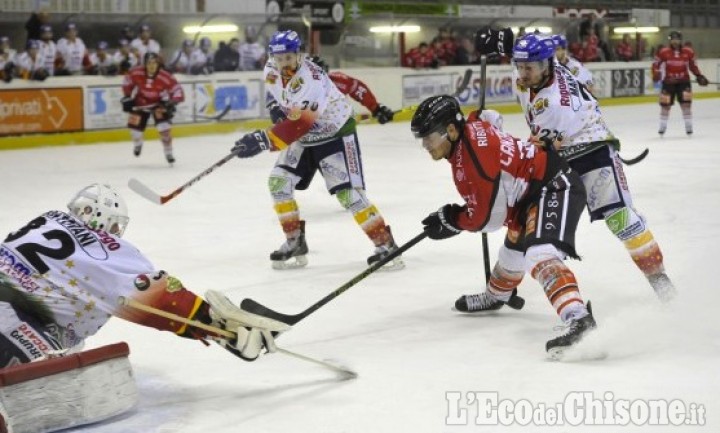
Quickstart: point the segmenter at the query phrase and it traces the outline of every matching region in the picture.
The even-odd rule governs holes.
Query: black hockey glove
[[[273,124],[276,124],[287,119],[287,116],[279,105],[276,100],[272,100],[267,103],[266,107],[270,115]]]
[[[377,119],[380,124],[384,124],[393,120],[394,113],[391,109],[386,106],[379,104],[373,113],[373,117]]]
[[[165,116],[167,120],[171,120],[174,116],[177,110],[177,105],[175,102],[169,101],[164,101],[163,100],[162,105],[165,110]]]
[[[438,240],[446,239],[461,233],[462,230],[456,224],[457,215],[462,211],[463,207],[456,204],[447,204],[437,211],[432,213],[425,218],[422,222],[425,231],[431,239]]]
[[[133,98],[129,97],[123,97],[121,100],[122,105],[124,113],[125,112],[130,112],[132,111],[135,104]]]
[[[709,83],[708,79],[703,75],[700,75],[696,76],[697,83],[701,86],[707,86]]]
[[[489,55],[490,54],[499,54],[509,56],[512,54],[514,37],[512,30],[509,28],[495,30],[489,27],[485,27],[478,30],[475,35],[475,46],[477,51],[481,54]]]
[[[330,72],[329,71],[329,65],[319,56],[313,56],[309,59],[326,73]]]
[[[236,154],[239,158],[247,158],[255,156],[265,150],[270,150],[271,145],[266,133],[262,130],[257,130],[253,132],[245,135],[237,141],[231,151]]]

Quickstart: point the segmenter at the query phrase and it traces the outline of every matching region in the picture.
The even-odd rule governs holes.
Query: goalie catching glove
[[[476,49],[479,53],[484,55],[497,54],[509,56],[512,55],[514,36],[512,30],[509,28],[495,30],[489,27],[485,27],[478,30],[475,35],[475,45]]]
[[[274,339],[277,335],[290,329],[290,325],[265,317],[247,312],[235,305],[220,292],[210,290],[205,293],[205,298],[210,306],[210,315],[213,320],[212,325],[235,334],[237,338],[231,339],[223,336],[211,337],[217,343],[235,355],[247,361],[253,361],[258,358],[264,348],[268,354],[277,351]]]

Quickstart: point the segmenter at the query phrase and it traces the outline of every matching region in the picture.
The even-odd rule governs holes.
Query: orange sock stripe
[[[573,273],[563,262],[558,259],[551,259],[537,264],[531,272],[532,276],[541,284],[548,299],[551,304],[556,310],[558,314],[562,317],[562,311],[569,306],[577,303],[584,304],[580,295],[577,281]]]
[[[556,289],[552,294],[548,293],[546,294],[550,302],[554,305],[558,299],[573,292],[578,293],[578,289],[576,284],[572,284]]]
[[[556,307],[556,310],[558,315],[562,316],[562,310],[568,306],[575,303],[583,304],[583,300],[578,297],[574,298],[572,298],[562,303],[560,306]]]
[[[507,295],[507,293],[512,291],[519,286],[524,276],[524,272],[509,272],[496,264],[492,271],[488,286],[488,289],[491,293],[501,295]]]

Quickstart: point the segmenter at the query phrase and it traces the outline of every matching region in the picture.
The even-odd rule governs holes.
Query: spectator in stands
[[[445,54],[444,59],[447,64],[453,64],[458,47],[458,42],[454,36],[451,29],[447,27],[443,27],[439,29],[439,36],[443,50]]]
[[[622,40],[616,45],[615,49],[616,59],[619,61],[630,61],[635,60],[634,47],[632,43],[631,38],[629,34],[624,34]]]
[[[40,56],[42,57],[44,66],[50,76],[55,75],[55,64],[58,60],[58,53],[56,45],[53,39],[53,33],[51,25],[43,25],[41,29],[41,40],[39,41],[40,47]]]
[[[438,61],[433,51],[426,42],[421,42],[417,47],[410,50],[406,56],[406,66],[413,68],[438,68]]]
[[[245,42],[239,45],[239,70],[247,71],[248,70],[259,70],[263,69],[267,59],[265,48],[257,41],[257,29],[253,26],[247,26],[245,30]]]
[[[516,39],[520,39],[521,38],[527,34],[526,29],[524,26],[522,26],[518,28],[518,32],[516,36]]]
[[[182,43],[181,48],[175,51],[172,56],[170,61],[166,66],[169,71],[175,73],[190,74],[191,58],[195,49],[193,40],[189,39],[185,39]]]
[[[124,39],[128,41],[132,41],[135,39],[136,35],[131,26],[127,25],[126,24],[121,31],[120,38],[121,40]]]
[[[115,63],[113,57],[107,52],[109,44],[105,41],[100,41],[97,46],[96,50],[88,55],[84,63],[85,68],[87,75],[97,75],[112,76],[117,74],[119,69]]]
[[[437,60],[437,66],[445,66],[451,64],[451,59],[449,62],[447,58],[448,54],[446,51],[443,44],[439,37],[437,37],[432,40],[431,45],[431,49]]]
[[[592,62],[596,62],[601,61],[599,46],[599,41],[597,37],[594,32],[594,30],[590,29],[583,39],[582,44],[582,63]]]
[[[25,25],[25,28],[27,32],[27,37],[26,41],[33,40],[37,40],[41,39],[41,35],[42,31],[41,27],[49,23],[50,19],[50,15],[45,8],[41,8],[38,12],[33,12],[28,20]]]
[[[460,42],[459,46],[456,51],[454,59],[453,64],[458,65],[466,65],[477,64],[479,60],[478,54],[476,50],[472,39],[466,36],[460,37]]]
[[[10,82],[13,78],[15,74],[15,68],[16,50],[12,49],[10,45],[10,39],[6,36],[2,36],[0,39],[0,78],[5,82]]]
[[[131,47],[134,51],[138,59],[142,62],[148,52],[160,55],[161,47],[157,40],[151,38],[151,29],[149,25],[143,24],[140,28],[140,32],[138,37],[132,40]]]
[[[220,41],[219,47],[214,57],[214,71],[235,71],[239,70],[240,56],[239,50],[240,42],[238,38],[231,39],[229,44]]]
[[[20,78],[31,80],[44,81],[49,75],[47,71],[44,67],[43,60],[40,55],[40,45],[38,41],[34,40],[30,40],[26,45],[26,51],[17,56],[16,65],[17,71]]]
[[[211,48],[212,44],[211,40],[207,37],[200,38],[199,49],[196,49],[191,60],[191,73],[196,75],[201,74],[209,74],[213,72],[214,68],[214,53]]]
[[[67,23],[65,37],[58,40],[57,45],[58,56],[60,60],[56,66],[56,71],[55,75],[78,75],[83,74],[84,70],[83,65],[83,60],[87,53],[86,47],[82,39],[78,37],[77,25],[73,23]]]
[[[125,39],[120,39],[119,44],[119,48],[113,56],[113,64],[117,66],[119,74],[126,74],[132,67],[137,66],[139,62],[137,57],[131,49],[129,40]]]

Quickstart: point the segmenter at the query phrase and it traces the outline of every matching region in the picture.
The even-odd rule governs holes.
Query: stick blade
[[[621,157],[620,158],[623,163],[627,165],[633,165],[638,163],[645,159],[645,158],[649,153],[649,148],[646,148],[642,153],[637,156],[633,158],[627,159],[625,159]]]
[[[131,178],[128,182],[128,187],[133,191],[144,198],[158,205],[162,205],[164,202],[161,196],[153,191],[148,187],[144,184],[135,178]]]
[[[277,312],[249,298],[244,298],[240,305],[240,308],[245,311],[254,314],[272,319],[293,326],[299,321],[301,317],[288,315]]]

